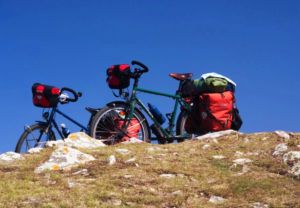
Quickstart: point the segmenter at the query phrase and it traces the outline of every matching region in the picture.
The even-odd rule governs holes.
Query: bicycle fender
[[[47,122],[43,121],[34,121],[40,125],[46,126],[47,124]]]

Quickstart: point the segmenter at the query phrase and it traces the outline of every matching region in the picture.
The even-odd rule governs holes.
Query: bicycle
[[[47,141],[55,141],[56,137],[54,131],[55,130],[62,139],[67,138],[69,131],[68,133],[66,129],[62,124],[62,128],[60,129],[55,119],[56,114],[58,114],[76,125],[88,134],[89,129],[67,115],[58,109],[58,104],[67,104],[70,102],[77,102],[78,98],[82,96],[82,93],[73,90],[69,88],[63,87],[55,97],[54,95],[51,99],[52,104],[48,107],[50,107],[45,113],[43,109],[43,113],[42,116],[45,121],[36,121],[36,123],[25,127],[25,129],[19,139],[14,152],[21,153],[26,153],[30,149],[36,147],[43,147]],[[69,93],[71,93],[71,97],[70,99]]]
[[[139,139],[146,142],[151,142],[151,140],[156,138],[151,138],[151,130],[155,135],[159,143],[163,144],[173,142],[175,138],[179,142],[185,141],[183,139],[192,138],[190,134],[186,133],[185,128],[185,123],[190,112],[193,104],[181,96],[181,88],[184,81],[191,78],[193,74],[191,73],[182,74],[176,73],[171,73],[170,76],[179,82],[179,86],[176,91],[175,95],[139,88],[139,80],[141,76],[149,71],[148,67],[142,63],[137,61],[132,61],[131,65],[136,66],[133,72],[127,72],[127,76],[134,81],[133,87],[131,93],[125,92],[124,89],[120,89],[120,97],[125,101],[114,101],[109,103],[104,107],[98,110],[91,120],[90,131],[91,136],[102,141],[107,144],[114,144],[124,140],[124,136],[127,139],[133,135]],[[165,129],[156,113],[148,109],[137,96],[137,92],[166,97],[175,100],[173,111],[170,113],[166,114],[168,124]],[[176,122],[176,132],[175,129],[175,122],[177,111],[180,105],[181,111]],[[144,112],[153,123],[150,128],[148,121],[143,113]],[[136,126],[138,125],[139,132],[132,132],[132,128]],[[132,121],[138,121],[132,124]]]

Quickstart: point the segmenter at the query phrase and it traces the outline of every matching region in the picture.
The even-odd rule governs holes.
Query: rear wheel
[[[176,128],[177,142],[182,142],[186,139],[184,138],[191,138],[192,136],[192,134],[190,134],[186,131],[185,127],[188,116],[188,112],[186,111],[181,111],[178,117],[177,123],[176,124]]]
[[[20,137],[15,149],[15,152],[20,153],[24,153],[28,152],[29,149],[37,147],[44,147],[45,143],[48,141],[52,140],[56,140],[55,137],[54,133],[55,132],[51,131],[46,132],[46,126],[39,124],[33,124],[35,125],[27,126],[25,129],[25,130]]]
[[[95,115],[91,124],[90,132],[91,136],[102,141],[108,145],[117,143],[121,141],[125,141],[130,139],[130,138],[134,137],[145,142],[150,142],[150,136],[149,127],[147,121],[144,116],[143,116],[136,110],[134,110],[133,116],[130,121],[125,121],[125,119],[128,109],[127,105],[118,104],[112,107],[107,106],[98,111],[96,115]]]

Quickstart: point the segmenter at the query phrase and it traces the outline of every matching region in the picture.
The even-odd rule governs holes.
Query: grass
[[[33,172],[36,167],[48,158],[51,153],[52,149],[45,149],[39,154],[25,156],[26,160],[16,162],[12,164],[0,164],[0,207],[149,207],[242,207],[250,207],[255,201],[267,204],[271,207],[300,207],[300,181],[292,178],[287,174],[288,166],[284,165],[280,159],[272,156],[272,152],[276,145],[284,141],[273,133],[238,135],[225,136],[216,143],[212,141],[188,141],[178,144],[159,145],[143,144],[117,145],[95,150],[83,150],[94,156],[97,160],[75,168],[68,172],[57,171],[37,174]],[[250,170],[243,174],[239,174],[243,170],[241,166],[233,167],[233,160],[239,158],[250,158],[253,162],[248,165]],[[217,206],[209,202],[209,198],[214,195],[224,197],[226,202]],[[300,142],[300,136],[296,134],[288,144],[290,148],[296,150]],[[107,165],[106,158],[111,155],[116,155],[117,163],[111,166]],[[123,155],[116,152],[117,148],[125,148],[129,150],[129,154]],[[88,175],[72,174],[83,169],[87,169]],[[172,174],[176,177],[170,178],[160,177],[161,174]],[[223,155],[225,159],[214,159],[213,155]],[[135,158],[135,162],[125,163],[130,158]],[[236,151],[242,152],[244,156],[237,156]],[[206,144],[211,146],[207,149],[201,148]]]

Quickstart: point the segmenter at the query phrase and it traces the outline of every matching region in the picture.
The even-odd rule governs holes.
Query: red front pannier
[[[33,104],[38,107],[46,108],[50,108],[58,106],[57,105],[59,100],[58,98],[60,94],[60,89],[56,87],[42,84],[39,83],[35,83],[32,87],[33,100]]]
[[[129,123],[127,129],[127,135],[122,138],[121,141],[127,141],[131,139],[132,138],[137,138],[138,140],[140,129],[141,131],[141,125],[137,119],[136,118],[132,118]],[[124,125],[124,120],[116,119],[115,122],[116,127],[120,129],[122,129],[123,123]]]
[[[199,100],[199,113],[201,121],[201,128],[205,131],[218,131],[223,130],[230,129],[231,127],[233,116],[232,116],[234,101],[234,97],[233,92],[229,91],[225,91],[227,92],[219,93],[205,93],[200,95]]]
[[[114,65],[107,69],[107,80],[106,80],[108,84],[111,89],[122,89],[127,88],[130,84],[130,79],[129,75],[130,71],[130,66],[127,64],[121,64],[119,65]]]

